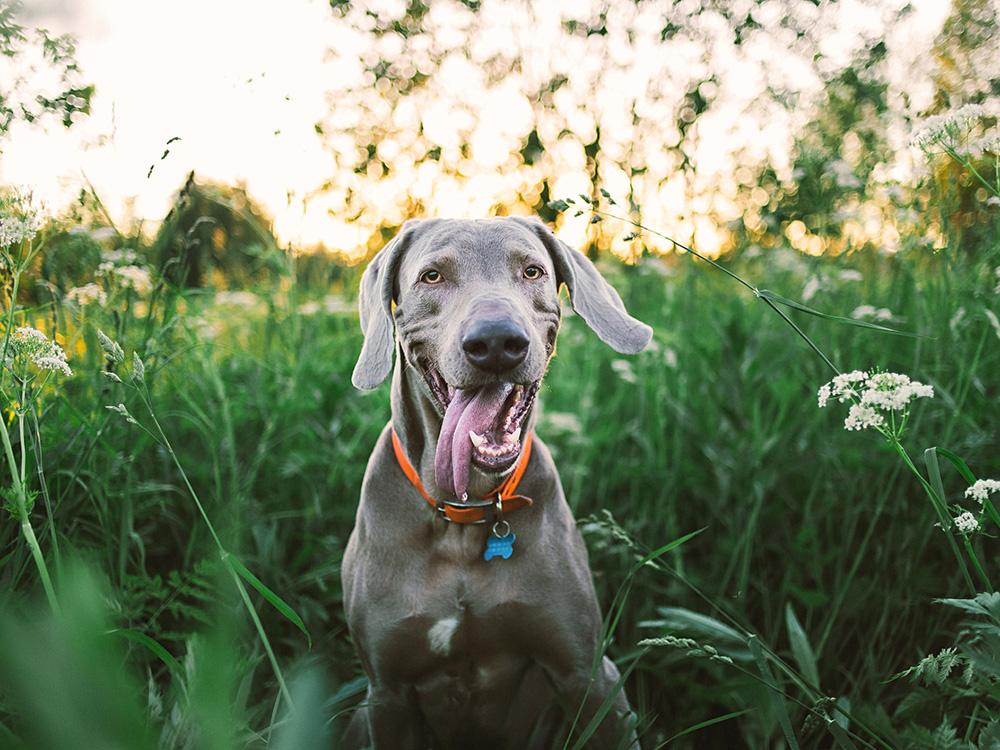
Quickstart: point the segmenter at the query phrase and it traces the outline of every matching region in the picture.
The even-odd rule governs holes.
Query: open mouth
[[[430,365],[423,367],[423,373],[430,389],[443,408],[444,414],[435,454],[435,479],[439,486],[461,499],[468,490],[470,467],[474,464],[485,472],[501,474],[513,467],[520,455],[522,426],[537,394],[540,379],[527,385],[504,382],[496,382],[463,389],[448,385],[437,369]]]

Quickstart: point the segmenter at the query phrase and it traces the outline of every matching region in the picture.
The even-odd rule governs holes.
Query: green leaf
[[[156,656],[168,667],[172,674],[181,674],[182,672],[180,665],[174,657],[157,641],[141,632],[129,629],[113,629],[108,633],[117,635],[143,646],[153,653]]]
[[[828,731],[832,734],[839,747],[843,750],[857,750],[856,746],[851,740],[844,728],[836,720],[828,720],[826,723]]]
[[[623,689],[625,682],[639,662],[639,658],[635,658],[621,674],[618,679],[609,691],[587,725],[581,732],[573,746],[573,750],[583,750],[588,746],[588,742],[598,729],[605,718],[612,709],[618,695]]]
[[[662,747],[684,736],[688,735],[717,724],[742,716],[753,710],[750,708],[746,708],[741,710],[732,712],[703,721],[691,726],[672,736],[657,747]]]
[[[311,637],[303,621],[293,608],[289,605],[250,571],[235,555],[227,552],[223,554],[223,560],[232,567],[235,572],[255,589],[287,619],[295,625],[306,635],[309,647],[311,649]]]
[[[966,482],[970,485],[974,484],[977,480],[977,478],[963,459],[953,452],[947,449],[938,447],[934,447],[927,450],[932,450],[952,463],[953,465]]]
[[[818,689],[820,684],[817,665],[815,656],[804,630],[796,617],[790,604],[786,604],[786,625],[793,655],[798,666],[803,676],[810,685]]]
[[[777,684],[769,666],[759,640],[756,635],[751,635],[747,642],[763,681],[772,691],[772,702],[787,743],[792,750],[799,750],[799,746],[791,724],[785,703],[782,689]]]
[[[922,335],[910,332],[902,331],[865,321],[833,315],[819,311],[798,302],[764,289],[756,291],[757,296],[775,303],[783,305],[798,311],[828,320],[839,322],[854,326],[891,334],[915,338],[928,338]]]

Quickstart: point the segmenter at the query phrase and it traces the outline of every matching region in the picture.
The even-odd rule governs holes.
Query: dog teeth
[[[503,439],[504,443],[509,444],[513,444],[518,442],[521,432],[521,428],[517,428],[514,432],[504,435]]]
[[[483,449],[486,443],[486,437],[478,434],[473,431],[469,431],[469,436],[470,440],[474,446],[478,449]]]

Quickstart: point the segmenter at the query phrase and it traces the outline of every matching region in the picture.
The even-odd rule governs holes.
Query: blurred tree
[[[49,115],[57,116],[65,127],[71,127],[81,117],[89,114],[95,86],[82,83],[80,70],[76,60],[75,42],[71,36],[54,36],[42,28],[28,29],[18,24],[16,19],[22,3],[9,0],[0,0],[0,143],[15,122],[33,123]]]
[[[595,195],[598,185],[625,199],[626,209],[650,222],[673,227],[681,239],[711,234],[709,224],[738,217],[736,182],[724,175],[736,165],[765,164],[789,144],[796,112],[843,68],[843,49],[828,54],[826,40],[835,36],[841,46],[864,45],[883,28],[876,23],[861,33],[839,13],[823,12],[836,3],[792,0],[646,0],[563,4],[461,0],[390,2],[330,0],[341,29],[331,51],[344,74],[330,95],[331,114],[316,126],[333,155],[332,179],[323,187],[333,211],[367,227],[374,245],[381,240],[379,229],[423,213],[478,215],[523,210],[552,219],[545,206],[550,198],[581,191]],[[880,23],[890,23],[905,5],[901,0],[871,0],[863,4]]]
[[[982,102],[987,96],[1000,96],[1000,36],[997,29],[997,4],[991,0],[953,0],[952,10],[934,44],[932,53],[936,66],[933,76],[936,91],[934,111],[973,102]]]
[[[175,283],[187,286],[212,285],[221,288],[240,288],[284,269],[285,255],[278,249],[270,228],[271,222],[262,209],[251,200],[243,188],[196,182],[193,171],[179,192],[172,208],[165,219],[152,246],[152,255],[163,267],[165,276]]]
[[[871,176],[895,154],[888,139],[889,86],[881,66],[887,51],[884,42],[875,41],[857,55],[852,64],[839,71],[827,81],[813,117],[798,133],[793,144],[791,174],[784,179],[772,165],[765,165],[757,179],[744,186],[742,202],[747,208],[735,232],[737,238],[767,244],[783,240],[783,234],[797,249],[815,254],[847,249],[845,233],[852,227],[867,193]]]

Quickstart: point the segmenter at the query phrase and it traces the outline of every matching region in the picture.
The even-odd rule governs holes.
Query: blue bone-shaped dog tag
[[[489,561],[495,557],[499,557],[505,559],[509,559],[513,552],[513,544],[516,539],[516,534],[509,532],[506,536],[500,537],[493,533],[488,537],[483,559]]]

